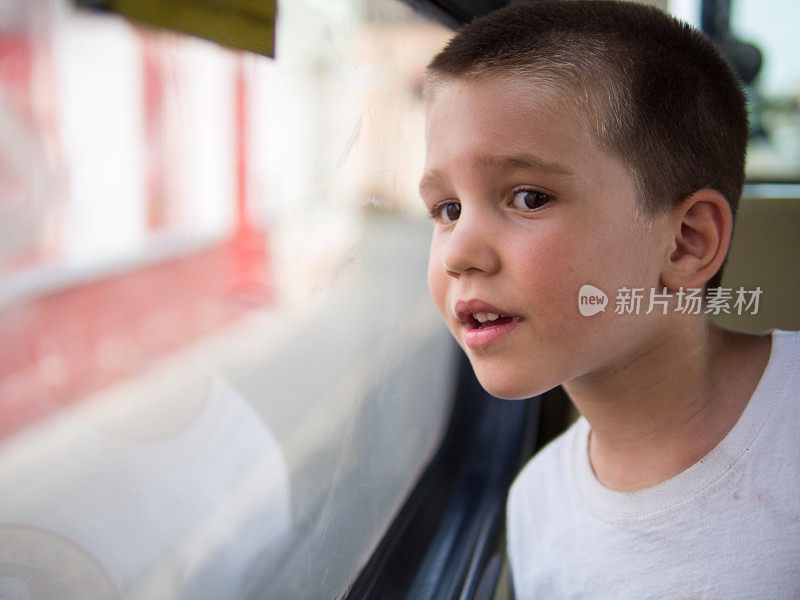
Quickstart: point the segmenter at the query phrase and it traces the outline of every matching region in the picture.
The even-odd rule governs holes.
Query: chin
[[[482,387],[490,394],[495,397],[506,400],[522,400],[543,393],[559,384],[550,385],[538,384],[532,381],[524,381],[510,374],[506,374],[494,372],[490,374],[478,370],[473,367],[478,380]]]

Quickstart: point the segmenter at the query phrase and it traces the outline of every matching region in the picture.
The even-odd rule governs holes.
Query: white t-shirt
[[[507,509],[507,548],[517,600],[532,600],[595,598],[607,600],[800,599],[800,333],[774,330],[769,363],[743,414],[728,435],[702,460],[666,482],[634,492],[615,492],[603,486],[595,477],[588,458],[589,424],[583,417],[526,465],[511,487]]]

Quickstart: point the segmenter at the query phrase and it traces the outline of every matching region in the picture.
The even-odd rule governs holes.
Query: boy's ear
[[[672,245],[661,275],[662,284],[673,291],[679,288],[702,288],[705,284],[720,268],[728,251],[732,233],[733,219],[730,207],[724,196],[718,191],[708,188],[704,188],[687,197],[671,211],[669,221],[672,232]]]

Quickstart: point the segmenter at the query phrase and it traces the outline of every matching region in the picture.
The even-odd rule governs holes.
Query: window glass
[[[714,27],[721,31],[729,28],[730,40],[726,45],[729,56],[745,75],[751,123],[751,133],[745,173],[749,182],[795,183],[800,181],[800,44],[794,27],[800,18],[800,6],[793,0],[733,0],[718,2],[695,0],[670,0],[669,9],[675,16],[701,28],[704,7],[714,9],[706,12],[712,19]],[[786,194],[789,188],[776,188],[776,193]],[[769,187],[759,188],[769,195]],[[791,188],[790,195],[796,195],[796,188]]]
[[[731,29],[735,36],[754,45],[761,52],[762,66],[750,89],[751,99],[751,140],[748,152],[747,175],[750,180],[797,182],[800,178],[800,40],[797,35],[796,24],[800,19],[800,6],[792,0],[733,0],[731,4]]]
[[[723,301],[718,304],[719,313],[712,315],[717,324],[734,330],[759,333],[772,328],[797,329],[799,325],[796,304],[800,281],[791,261],[799,252],[796,233],[800,222],[800,121],[800,63],[794,25],[800,17],[800,6],[796,2],[775,0],[670,0],[669,9],[678,17],[714,33],[734,66],[738,64],[747,95],[751,129],[746,162],[746,182],[736,215],[734,231],[719,291]],[[746,309],[735,305],[736,298],[743,298],[750,303]]]
[[[455,349],[427,293],[425,276],[430,229],[416,191],[424,157],[421,77],[426,62],[451,34],[396,0],[288,0],[279,4],[275,60],[233,51],[200,39],[134,26],[119,17],[76,9],[65,0],[13,0],[0,4],[0,490],[0,596],[79,598],[333,598],[345,591],[376,546],[440,442],[449,414]]]

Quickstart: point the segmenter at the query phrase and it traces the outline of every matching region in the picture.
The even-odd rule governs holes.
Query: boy
[[[435,221],[427,280],[433,299],[484,388],[499,398],[522,399],[561,384],[583,417],[524,467],[509,493],[507,522],[508,554],[517,598],[693,598],[800,598],[800,468],[798,378],[800,343],[797,333],[776,331],[753,336],[722,329],[711,323],[703,305],[687,310],[687,290],[718,287],[743,183],[748,125],[743,91],[731,68],[704,36],[651,7],[598,0],[516,4],[465,26],[427,67],[427,159],[419,190]],[[622,310],[582,311],[578,299],[586,289],[598,297],[644,289],[642,303]]]

